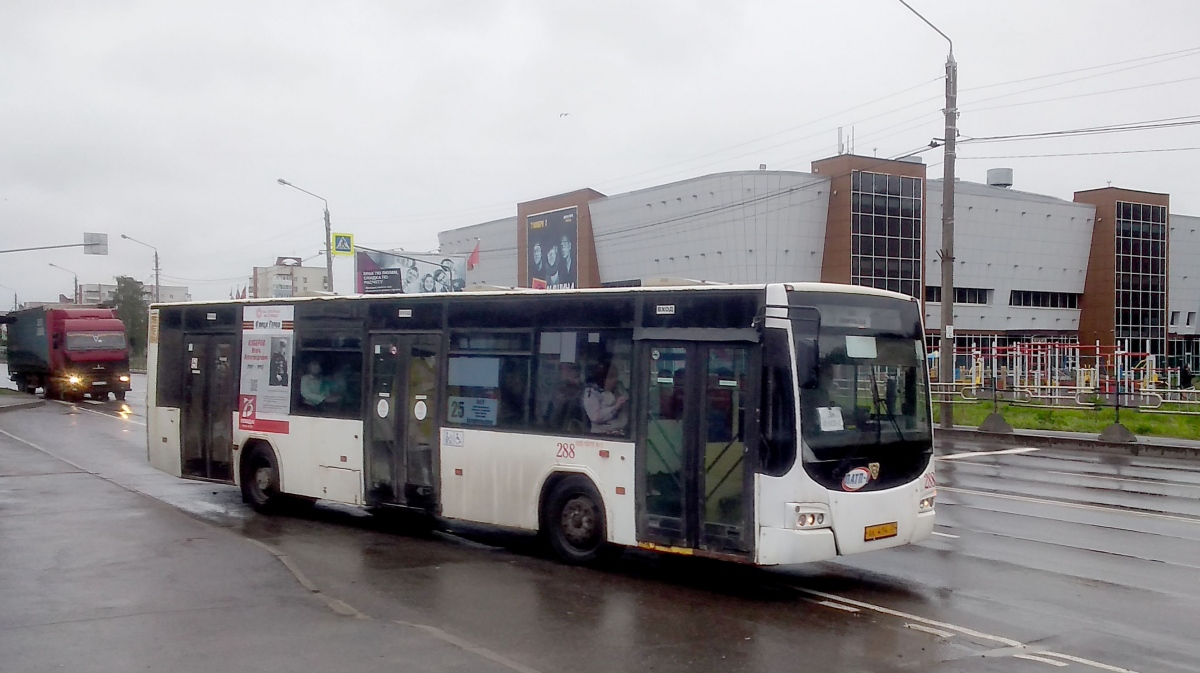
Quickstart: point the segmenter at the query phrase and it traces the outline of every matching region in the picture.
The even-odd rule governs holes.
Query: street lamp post
[[[953,319],[955,294],[954,283],[954,232],[955,170],[957,123],[957,65],[953,55],[953,42],[949,37],[913,8],[904,0],[898,0],[949,43],[950,49],[946,62],[945,107],[943,203],[942,207],[941,292],[941,332],[939,354],[939,379],[944,391],[947,383],[953,388],[955,364]],[[948,394],[944,392],[940,409],[940,427],[948,429],[953,427],[953,407]]]
[[[297,186],[281,178],[276,181],[281,185],[291,187],[323,201],[324,205],[325,249],[327,276],[327,290],[332,294],[334,292],[332,258],[332,240],[330,214],[328,206],[328,201],[322,197]]]
[[[154,254],[155,291],[155,303],[160,302],[160,271],[159,254],[156,247],[145,243],[122,233],[121,238],[140,244],[153,250]]]
[[[76,305],[81,304],[80,291],[80,287],[78,281],[78,277],[77,273],[53,263],[49,263],[49,266],[65,271],[72,274],[74,278],[74,291],[73,300]]]

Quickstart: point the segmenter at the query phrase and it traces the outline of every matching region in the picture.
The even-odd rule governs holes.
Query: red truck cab
[[[79,399],[86,395],[96,399],[106,398],[109,393],[122,400],[130,388],[129,351],[124,326],[111,308],[73,306],[36,308],[9,314],[9,375],[23,391],[32,392],[41,386],[49,398]]]

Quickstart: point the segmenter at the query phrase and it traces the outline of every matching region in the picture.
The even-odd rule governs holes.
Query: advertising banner
[[[243,306],[241,381],[239,400],[239,429],[285,434],[289,432],[287,417],[290,409],[294,340],[294,305],[260,306]]]
[[[528,276],[525,285],[537,289],[576,288],[578,273],[577,243],[578,237],[578,219],[577,206],[529,216],[526,223],[527,231]]]
[[[455,254],[399,253],[363,250],[360,246],[356,255],[358,271],[358,292],[364,294],[383,294],[396,293],[413,294],[437,292],[460,292],[466,287],[466,268],[467,256]]]

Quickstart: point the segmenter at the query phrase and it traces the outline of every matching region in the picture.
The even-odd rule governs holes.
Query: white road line
[[[826,600],[816,601],[817,604],[841,610],[852,613],[857,613],[861,610],[857,608],[841,604]]]
[[[105,413],[77,406],[69,402],[59,400],[58,402],[64,405],[73,407],[81,411],[131,423],[144,427],[146,426],[146,424],[132,419]]]
[[[85,400],[83,401],[89,404],[96,405],[98,405],[104,403],[98,400]]]
[[[934,627],[938,629],[998,643],[1021,650],[1027,649],[1028,645],[1012,639],[981,632],[961,626],[929,619],[908,613],[848,598],[795,585],[790,585],[797,591],[829,601],[834,601],[887,615],[898,617],[907,621]],[[1057,652],[1039,651],[1038,654],[1061,659],[1113,673],[1137,673],[1136,671]],[[912,624],[905,624],[911,628]]]
[[[1069,508],[1137,516],[1182,522],[1193,524],[1200,524],[1200,519],[1152,512],[1146,512],[1099,505],[1066,502],[1018,495],[997,493],[943,486],[938,486],[940,491],[982,496],[1038,504],[1055,505]]]
[[[931,535],[953,539],[959,539],[960,536],[951,534],[944,533],[933,531]]]
[[[950,632],[918,624],[906,623],[904,627],[911,629],[935,635],[944,638],[948,638],[953,637],[954,634]]]
[[[1076,663],[1078,663],[1114,673],[1137,673],[1129,669],[1123,668],[1089,660],[1061,653],[1048,651],[1044,651],[1040,653],[1047,656],[1052,656]]]
[[[1059,667],[1064,667],[1069,665],[1067,663],[1039,656],[1026,654],[1014,654],[1013,657],[1021,659],[1035,661]]]
[[[937,460],[957,460],[965,458],[978,457],[982,457],[998,455],[1007,455],[1028,453],[1038,451],[1040,448],[1032,447],[1024,447],[1020,448],[1016,448],[991,451],[981,451],[958,453],[950,454],[936,457]]]
[[[95,475],[96,473],[68,459],[59,456],[53,453],[49,450],[37,444],[1,429],[0,434],[8,437],[11,439],[26,445],[68,465],[82,472]]]

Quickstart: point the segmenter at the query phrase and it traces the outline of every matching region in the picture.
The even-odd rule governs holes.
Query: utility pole
[[[939,351],[939,369],[938,380],[945,392],[940,408],[940,427],[946,429],[953,428],[953,405],[948,397],[953,390],[955,366],[954,331],[953,325],[955,293],[954,280],[954,235],[955,169],[957,125],[957,65],[953,55],[953,42],[949,37],[918,12],[904,0],[898,0],[949,43],[949,52],[946,63],[944,154],[944,166],[942,217],[942,247],[939,253],[941,260],[941,333]]]
[[[161,301],[160,290],[161,287],[160,282],[160,272],[159,253],[155,247],[154,252],[155,280],[155,303],[159,303]]]

